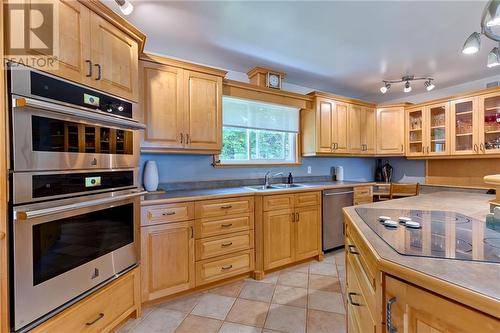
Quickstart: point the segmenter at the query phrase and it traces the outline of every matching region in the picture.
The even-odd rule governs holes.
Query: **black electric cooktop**
[[[412,210],[367,208],[355,208],[356,212],[373,231],[391,247],[401,255],[441,258],[500,263],[500,223],[493,223],[481,221],[458,213],[446,211],[434,211]],[[379,220],[379,216],[386,216],[395,221],[399,221],[399,217],[407,217],[421,225],[415,229],[407,227],[401,222],[392,227],[387,226]]]

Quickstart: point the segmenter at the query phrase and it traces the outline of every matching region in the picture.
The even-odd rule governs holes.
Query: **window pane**
[[[220,156],[221,160],[249,160],[248,151],[248,131],[245,129],[237,128],[233,128],[223,127],[223,144],[222,151]]]

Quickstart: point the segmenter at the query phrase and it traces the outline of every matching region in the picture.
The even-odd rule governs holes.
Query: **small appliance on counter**
[[[159,179],[158,168],[155,160],[148,160],[145,164],[144,168],[143,181],[144,188],[149,192],[154,192],[158,190]]]
[[[335,181],[343,181],[344,179],[344,170],[342,166],[337,166],[332,170],[334,170],[333,179]]]

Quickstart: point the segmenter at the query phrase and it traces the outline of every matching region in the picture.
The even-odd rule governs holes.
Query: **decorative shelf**
[[[445,128],[447,126],[445,125],[440,125],[436,126],[431,126],[431,129]]]
[[[431,140],[431,142],[444,142],[447,140],[443,139],[433,139],[435,140]]]
[[[485,131],[485,134],[496,134],[500,133],[500,130],[497,130],[493,131]]]
[[[468,111],[464,112],[459,112],[455,113],[456,116],[467,115],[469,115],[473,113],[473,111]]]
[[[413,144],[423,143],[421,142],[423,141],[411,141],[408,143]]]
[[[457,137],[466,136],[471,136],[474,134],[472,133],[457,133],[456,135]]]
[[[422,131],[422,128],[418,128],[420,129],[410,129],[410,132]]]

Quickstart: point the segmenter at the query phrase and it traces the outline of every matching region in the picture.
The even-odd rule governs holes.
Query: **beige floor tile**
[[[222,321],[214,319],[192,315],[188,315],[182,323],[177,329],[174,333],[196,333],[200,332],[207,333],[217,333],[222,324]]]
[[[142,307],[142,312],[141,317],[135,319],[133,318],[130,319],[120,327],[117,331],[117,333],[126,333],[130,332],[143,320],[157,308],[152,306]]]
[[[217,319],[224,320],[231,308],[235,300],[235,298],[206,293],[200,299],[198,303],[194,308],[191,313],[191,314]]]
[[[292,286],[296,287],[307,288],[308,282],[308,274],[294,271],[287,271],[285,272],[281,272],[279,276],[277,284],[280,285]]]
[[[286,333],[286,332],[274,330],[268,329],[264,329],[263,328],[262,333]]]
[[[285,269],[280,273],[281,276],[282,272],[290,272],[290,271],[294,272],[307,273],[309,272],[309,268],[310,262],[306,262],[301,264],[292,266]]]
[[[245,281],[248,281],[261,283],[276,284],[279,276],[279,272],[272,272],[274,273],[265,274],[264,279],[260,280],[257,280],[250,278],[245,279]]]
[[[307,325],[307,333],[346,333],[345,319],[345,315],[334,313],[326,312],[315,310],[308,310]]]
[[[238,297],[239,293],[240,293],[244,283],[243,281],[239,281],[221,286],[210,290],[209,292],[213,294],[216,294],[229,297]]]
[[[241,298],[265,302],[270,302],[272,298],[275,286],[274,284],[265,283],[261,283],[246,281],[241,292],[239,296]]]
[[[185,313],[190,313],[196,305],[200,299],[200,297],[203,295],[199,294],[192,294],[194,295],[182,296],[180,297],[162,304],[158,305],[159,307],[168,309],[178,311]]]
[[[309,289],[337,292],[341,292],[341,284],[340,280],[336,277],[332,276],[319,275],[315,275],[311,274],[310,276],[309,274]]]
[[[272,303],[287,305],[301,307],[306,307],[307,303],[307,289],[303,288],[294,287],[277,285],[273,296]]]
[[[263,330],[260,328],[232,323],[228,322],[224,322],[220,330],[219,329],[219,333],[259,333]]]
[[[252,326],[263,327],[265,322],[269,308],[269,303],[242,299],[237,299],[231,310],[226,318],[226,321],[237,323],[244,324]]]
[[[316,290],[310,290],[309,295],[307,308],[311,309],[338,313],[345,314],[345,309],[341,293],[324,291]]]
[[[337,276],[337,272],[336,265],[322,262],[318,262],[320,263],[312,263],[310,266],[309,273],[311,274],[324,275],[333,276]]]
[[[326,253],[323,261],[321,262],[326,263],[335,264],[335,258],[334,253],[330,252],[328,253]]]
[[[306,309],[290,306],[275,304],[271,304],[270,310],[265,324],[265,328],[286,332],[291,333],[304,333],[306,330]]]
[[[135,327],[131,332],[136,333],[167,333],[174,332],[177,327],[181,324],[186,315],[185,313],[162,308],[156,308]]]

